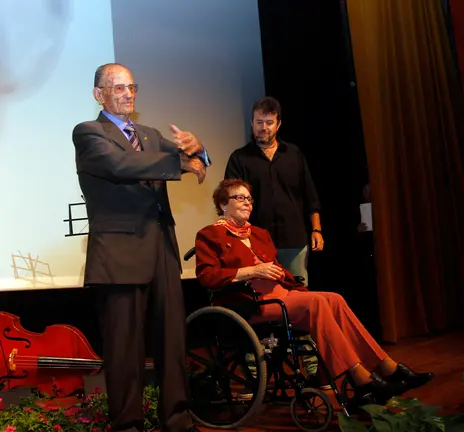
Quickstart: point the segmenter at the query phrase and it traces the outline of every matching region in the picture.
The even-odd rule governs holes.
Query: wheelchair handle
[[[187,261],[191,259],[195,254],[195,247],[193,247],[187,251],[184,255],[184,261]]]

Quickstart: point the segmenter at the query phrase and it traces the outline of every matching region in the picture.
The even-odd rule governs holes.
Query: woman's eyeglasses
[[[245,200],[249,202],[251,204],[255,203],[254,202],[253,198],[251,196],[237,195],[232,195],[234,196],[229,196],[228,199],[234,199],[240,202],[244,202]]]

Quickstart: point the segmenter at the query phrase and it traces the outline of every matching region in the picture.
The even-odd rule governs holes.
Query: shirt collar
[[[128,123],[124,121],[114,115],[109,113],[104,110],[100,111],[123,132],[125,128],[128,125],[135,126],[131,120],[129,119]]]

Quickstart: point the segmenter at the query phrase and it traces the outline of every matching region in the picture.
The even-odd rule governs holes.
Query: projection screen
[[[125,64],[131,69],[140,88],[136,103],[137,121],[155,127],[170,139],[169,122],[196,134],[206,146],[213,162],[204,185],[198,185],[193,175],[185,175],[182,181],[169,184],[170,199],[176,221],[176,231],[182,255],[192,246],[197,231],[215,219],[211,197],[215,186],[222,179],[227,158],[234,149],[244,144],[249,137],[249,121],[252,102],[264,93],[258,10],[256,2],[245,0],[196,0],[190,3],[183,0],[112,0],[0,0],[0,45],[2,52],[0,59],[0,175],[1,194],[0,291],[82,287],[88,229],[84,204],[77,180],[71,134],[75,125],[82,121],[95,119],[100,108],[92,97],[93,76],[97,65],[115,61]],[[194,277],[193,261],[184,263],[183,278]]]

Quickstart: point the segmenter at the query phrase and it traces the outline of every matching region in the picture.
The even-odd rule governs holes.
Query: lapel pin
[[[230,242],[229,244],[228,242],[226,245],[227,248],[230,248],[231,246]]]
[[[147,140],[148,138],[146,136],[142,139]]]

